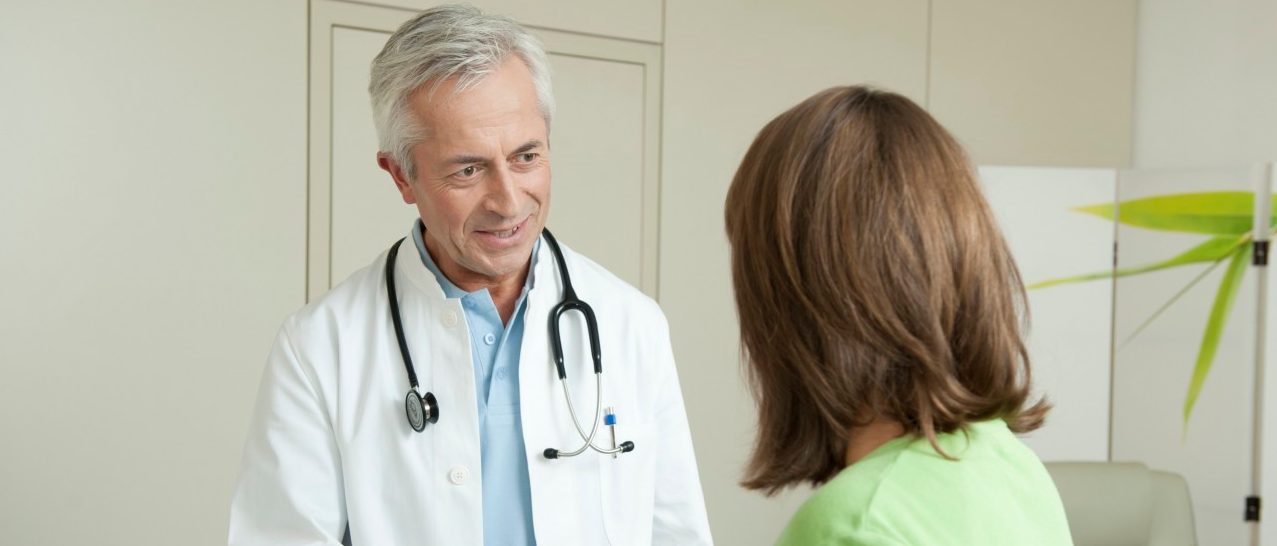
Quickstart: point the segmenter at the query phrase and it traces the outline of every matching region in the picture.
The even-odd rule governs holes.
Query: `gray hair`
[[[422,130],[409,105],[410,96],[429,82],[431,94],[445,80],[455,76],[457,80],[454,92],[464,91],[501,66],[510,54],[517,55],[529,69],[536,89],[539,108],[548,128],[555,108],[547,57],[539,41],[515,21],[505,17],[485,14],[472,5],[443,5],[424,11],[402,25],[389,39],[372,63],[369,89],[380,150],[390,155],[404,170],[410,181],[415,179],[416,171],[411,154],[412,147],[423,138]]]

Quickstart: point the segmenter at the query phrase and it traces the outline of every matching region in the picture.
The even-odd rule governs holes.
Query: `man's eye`
[[[468,178],[472,176],[477,173],[477,167],[473,166],[468,166],[455,173],[459,176],[463,178]]]
[[[519,155],[520,161],[524,163],[532,163],[537,157],[537,153],[525,153]]]

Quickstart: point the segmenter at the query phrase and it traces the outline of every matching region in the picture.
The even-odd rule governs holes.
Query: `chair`
[[[1150,469],[1139,463],[1069,462],[1045,464],[1061,495],[1075,546],[1193,546],[1197,544],[1192,506],[1187,484],[1180,475]]]

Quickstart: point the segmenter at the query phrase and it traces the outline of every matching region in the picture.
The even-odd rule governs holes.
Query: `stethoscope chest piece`
[[[440,416],[437,401],[432,393],[426,392],[423,397],[416,389],[408,391],[405,401],[406,414],[411,427],[417,432],[422,432],[428,424],[436,424]]]

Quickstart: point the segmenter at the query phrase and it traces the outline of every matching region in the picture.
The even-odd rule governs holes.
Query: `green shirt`
[[[1037,546],[1072,545],[1072,541],[1063,507],[1051,478],[1036,455],[1011,432],[1002,420],[972,423],[967,430],[938,436],[940,448],[958,460],[947,460],[936,452],[927,440],[909,436],[893,439],[841,472],[812,495],[797,512],[779,539],[778,546],[996,545]]]

